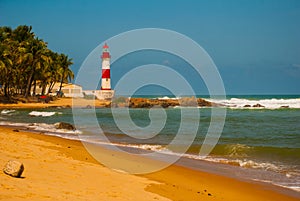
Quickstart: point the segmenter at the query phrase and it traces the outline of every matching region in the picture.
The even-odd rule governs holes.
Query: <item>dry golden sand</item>
[[[71,106],[80,107],[87,107],[91,106],[100,107],[104,107],[110,103],[109,101],[101,101],[97,99],[96,100],[79,98],[74,98],[74,100],[71,98],[59,98],[58,100],[52,101],[49,103],[22,103],[20,102],[16,104],[6,104],[0,103],[0,108],[6,109],[9,108],[37,108],[56,107],[73,107]]]
[[[159,172],[141,176],[137,176],[113,171],[100,164],[92,158],[79,141],[73,141],[35,133],[23,132],[14,132],[12,128],[0,127],[0,166],[2,166],[9,160],[18,160],[23,162],[25,166],[25,170],[23,174],[23,178],[13,178],[0,171],[0,200],[94,200],[136,200],[140,201],[147,200],[185,200],[189,201],[198,200],[206,201],[211,200],[217,200],[232,201],[236,200],[257,201],[285,201],[300,200],[300,198],[290,197],[281,193],[280,189],[267,185],[248,183],[225,177],[192,170],[174,165]]]
[[[61,139],[52,137],[20,132],[14,132],[10,129],[5,128],[1,128],[0,133],[0,141],[1,145],[0,162],[1,166],[4,166],[5,162],[12,159],[24,162],[25,170],[22,176],[25,178],[13,178],[0,171],[0,200],[63,200],[137,200],[169,200],[165,198],[153,193],[145,191],[145,187],[154,182],[144,178],[122,173],[116,172],[104,167],[96,162],[85,150],[79,142]]]

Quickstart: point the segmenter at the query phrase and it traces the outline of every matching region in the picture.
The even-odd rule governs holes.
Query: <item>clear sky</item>
[[[10,26],[14,28],[20,25],[31,25],[36,35],[47,42],[51,50],[68,54],[74,61],[72,68],[76,73],[87,56],[97,45],[109,38],[125,31],[142,28],[160,28],[174,30],[191,38],[201,45],[213,59],[219,70],[224,82],[227,94],[300,94],[300,0],[238,0],[234,1],[198,0],[147,0],[141,1],[121,0],[97,0],[93,1],[73,0],[0,0],[0,26]],[[117,73],[112,71],[112,76],[118,77]]]

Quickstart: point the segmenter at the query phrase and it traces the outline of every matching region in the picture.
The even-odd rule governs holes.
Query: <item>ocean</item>
[[[245,96],[228,96],[226,100],[212,100],[208,97],[203,97],[207,100],[222,104],[227,110],[224,128],[216,145],[207,157],[198,155],[210,125],[212,108],[192,108],[199,111],[200,119],[187,115],[187,126],[183,132],[187,135],[194,130],[193,125],[200,124],[191,144],[187,142],[191,138],[181,138],[182,145],[188,145],[187,151],[181,155],[181,165],[188,166],[192,168],[218,172],[244,179],[271,183],[300,192],[300,96],[294,95],[270,96],[249,95]],[[81,122],[76,131],[69,131],[56,129],[54,124],[58,122],[74,123],[73,111],[69,108],[23,109],[2,109],[0,116],[0,125],[21,127],[41,133],[76,140],[80,139],[101,145],[101,139],[94,137],[99,134],[98,123],[110,144],[137,150],[144,150],[156,152],[168,155],[179,155],[177,146],[168,146],[175,138],[181,127],[182,107],[166,108],[162,116],[167,118],[161,120],[156,118],[157,124],[151,124],[151,109],[129,109],[129,114],[132,121],[136,126],[128,125],[128,118],[125,114],[126,110],[121,108],[114,110],[114,115],[110,108],[89,109],[85,108],[80,109]],[[256,104],[261,104],[265,107],[243,107],[247,105],[251,106]],[[147,133],[142,130],[149,127]],[[98,125],[94,126],[95,118]],[[152,95],[147,98],[157,98]],[[126,133],[122,128],[126,127]],[[116,115],[119,120],[115,120]],[[86,136],[82,138],[77,136]],[[207,162],[208,166],[203,163]]]

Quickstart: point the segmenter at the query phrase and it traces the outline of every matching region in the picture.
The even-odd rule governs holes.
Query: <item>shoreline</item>
[[[75,98],[73,102],[73,98],[60,98],[58,99],[49,103],[20,103],[22,102],[16,103],[7,103],[9,104],[4,103],[0,103],[0,109],[37,109],[52,108],[59,107],[63,108],[80,107],[84,107],[82,108],[89,107],[102,108],[107,106],[110,102],[111,101],[104,101],[96,99],[95,100],[91,99],[77,98]]]
[[[135,97],[130,99],[123,97],[116,98],[114,101],[106,100],[93,99],[77,98],[68,98],[64,97],[47,103],[24,103],[20,102],[16,103],[0,103],[0,109],[35,109],[58,108],[111,108],[109,107],[118,108],[151,108],[160,107],[164,108],[187,107],[210,108],[242,109],[272,109],[270,110],[279,109],[300,109],[300,102],[295,99],[265,99],[258,100],[233,98],[226,100],[212,100],[204,98],[186,97],[182,97],[181,99],[167,98],[139,98]]]
[[[18,160],[23,162],[25,169],[21,178],[13,178],[0,171],[0,185],[1,187],[0,200],[60,200],[135,200],[127,198],[135,198],[138,200],[169,200],[156,194],[145,191],[144,188],[153,181],[127,174],[116,172],[104,167],[95,160],[89,154],[83,147],[80,141],[69,140],[52,136],[43,135],[36,133],[26,132],[22,131],[16,132],[16,129],[0,126],[0,141],[2,150],[0,154],[0,163],[2,168],[8,160]],[[129,183],[132,184],[128,189],[123,186]]]
[[[173,200],[212,200],[241,200],[241,195],[243,200],[300,200],[296,192],[293,198],[291,191],[270,184],[266,184],[259,182],[247,182],[215,174],[187,168],[177,164],[171,166],[158,172],[137,176],[116,172],[105,167],[97,162],[85,149],[83,145],[80,141],[64,139],[62,138],[24,131],[14,132],[12,127],[8,127],[0,126],[1,147],[4,147],[4,152],[1,153],[1,167],[3,162],[8,159],[24,161],[25,169],[25,177],[21,183],[31,182],[30,172],[34,176],[35,169],[30,169],[35,168],[39,169],[39,166],[33,166],[28,169],[26,167],[32,164],[43,163],[43,166],[55,167],[61,170],[61,166],[68,166],[68,171],[56,172],[61,179],[54,182],[61,187],[65,187],[64,183],[68,183],[70,189],[74,188],[74,192],[77,187],[70,184],[69,179],[71,178],[64,176],[71,171],[75,175],[83,175],[79,168],[93,168],[92,175],[96,173],[94,171],[103,171],[108,172],[112,175],[107,180],[116,182],[123,186],[118,180],[120,176],[126,175],[130,180],[137,181],[147,181],[145,185],[139,184],[133,188],[138,188],[142,192],[132,194],[135,196],[139,196],[145,193],[147,196],[141,196],[139,200],[153,200],[156,195],[155,200],[164,200],[166,198]],[[2,187],[9,185],[4,182],[16,181],[1,172],[0,176],[5,178],[0,180]],[[6,199],[4,195],[9,196],[12,192],[12,188],[4,188],[4,194],[0,196],[0,199]],[[115,200],[131,200],[123,198],[131,187],[119,192],[121,196]],[[76,192],[69,194],[75,200],[79,200],[84,196],[90,196],[89,194],[79,195],[75,196]],[[45,183],[41,188],[43,193],[51,185],[51,181],[49,184]],[[20,193],[32,194],[29,189],[25,188]],[[85,188],[90,188],[94,185],[87,181]],[[56,158],[59,156],[60,161],[50,159],[48,155]],[[32,152],[32,146],[40,151],[38,153]],[[96,189],[91,193],[98,194],[101,189]],[[43,155],[44,160],[40,161],[38,155]],[[37,198],[41,192],[37,191],[35,191]],[[111,192],[115,190],[112,189],[105,189]],[[42,177],[48,177],[45,175],[37,175]],[[81,177],[85,182],[87,178]],[[93,180],[94,183],[102,182]],[[25,156],[31,156],[30,160]],[[73,163],[79,163],[77,171],[77,165]],[[32,182],[26,185],[34,185]],[[10,148],[15,147],[13,151]]]
[[[0,109],[8,109],[6,108],[15,109],[35,109],[54,108],[58,107],[63,108],[100,108],[111,107],[118,108],[116,107],[127,108],[150,108],[159,106],[165,108],[179,106],[181,105],[186,106],[210,107],[215,106],[220,106],[222,105],[215,104],[207,101],[201,98],[187,97],[183,97],[180,101],[176,99],[177,100],[169,99],[162,99],[140,98],[130,98],[130,99],[123,97],[118,98],[114,101],[108,100],[90,99],[80,98],[69,98],[63,97],[65,98],[58,98],[57,100],[51,101],[48,103],[44,103],[40,102],[36,103],[24,103],[20,102],[16,103],[0,103]]]

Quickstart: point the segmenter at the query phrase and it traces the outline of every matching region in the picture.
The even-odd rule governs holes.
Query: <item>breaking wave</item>
[[[33,111],[28,114],[31,116],[38,116],[47,117],[52,116],[56,114],[56,112],[46,112],[42,111],[44,112],[40,111]]]
[[[202,160],[219,163],[242,167],[247,168],[253,168],[258,169],[271,170],[277,172],[284,172],[283,168],[279,165],[274,164],[269,162],[261,162],[243,158],[235,159],[237,158],[229,158],[214,156],[210,156],[204,157],[199,155],[187,153],[183,154],[174,152],[174,151],[167,149],[167,147],[163,145],[140,144],[133,144],[113,143],[108,143],[111,145],[122,147],[135,148],[150,151],[154,151],[159,152],[164,154],[177,155],[181,155],[184,157],[193,159],[198,160]],[[102,141],[98,143],[102,144]],[[248,148],[250,147],[246,146],[248,150]],[[300,171],[299,174],[300,176]]]
[[[167,96],[163,96],[165,97],[159,97],[156,99],[161,100],[177,100],[180,98],[175,97],[171,97],[171,98]]]
[[[14,110],[5,109],[1,111],[1,115],[12,115],[13,112],[14,114],[15,110]]]
[[[296,191],[300,191],[300,184],[296,182],[300,177],[300,171],[296,170],[295,169],[281,164],[277,164],[270,162],[265,162],[257,160],[252,160],[248,158],[229,158],[217,156],[210,156],[204,157],[197,155],[188,153],[182,154],[174,152],[166,148],[167,147],[162,145],[140,144],[131,144],[113,143],[109,143],[97,142],[100,144],[108,144],[114,146],[129,148],[138,149],[149,151],[153,151],[168,155],[179,155],[185,158],[196,160],[205,161],[243,168],[244,169],[255,169],[263,171],[271,172],[271,176],[274,173],[278,174],[279,177],[274,182],[272,177],[265,176],[263,177],[258,172],[258,175],[254,175],[250,174],[250,178],[253,180],[258,180],[264,182],[272,183],[276,185],[291,189]],[[248,146],[242,148],[239,144],[238,149],[249,149]]]
[[[16,123],[4,121],[1,121],[0,124],[2,126],[8,126],[19,127],[27,129],[32,131],[36,131],[43,132],[46,134],[50,134],[55,135],[61,137],[66,137],[64,136],[59,134],[79,134],[83,133],[79,130],[75,130],[57,129],[55,124],[39,123]]]
[[[205,99],[208,101],[222,105],[226,107],[233,108],[240,108],[238,109],[244,108],[251,109],[258,108],[263,109],[261,108],[272,109],[291,108],[300,108],[300,98],[286,99],[274,99],[276,98],[268,99],[263,99],[257,100],[238,98],[233,98],[224,100],[212,99]]]

